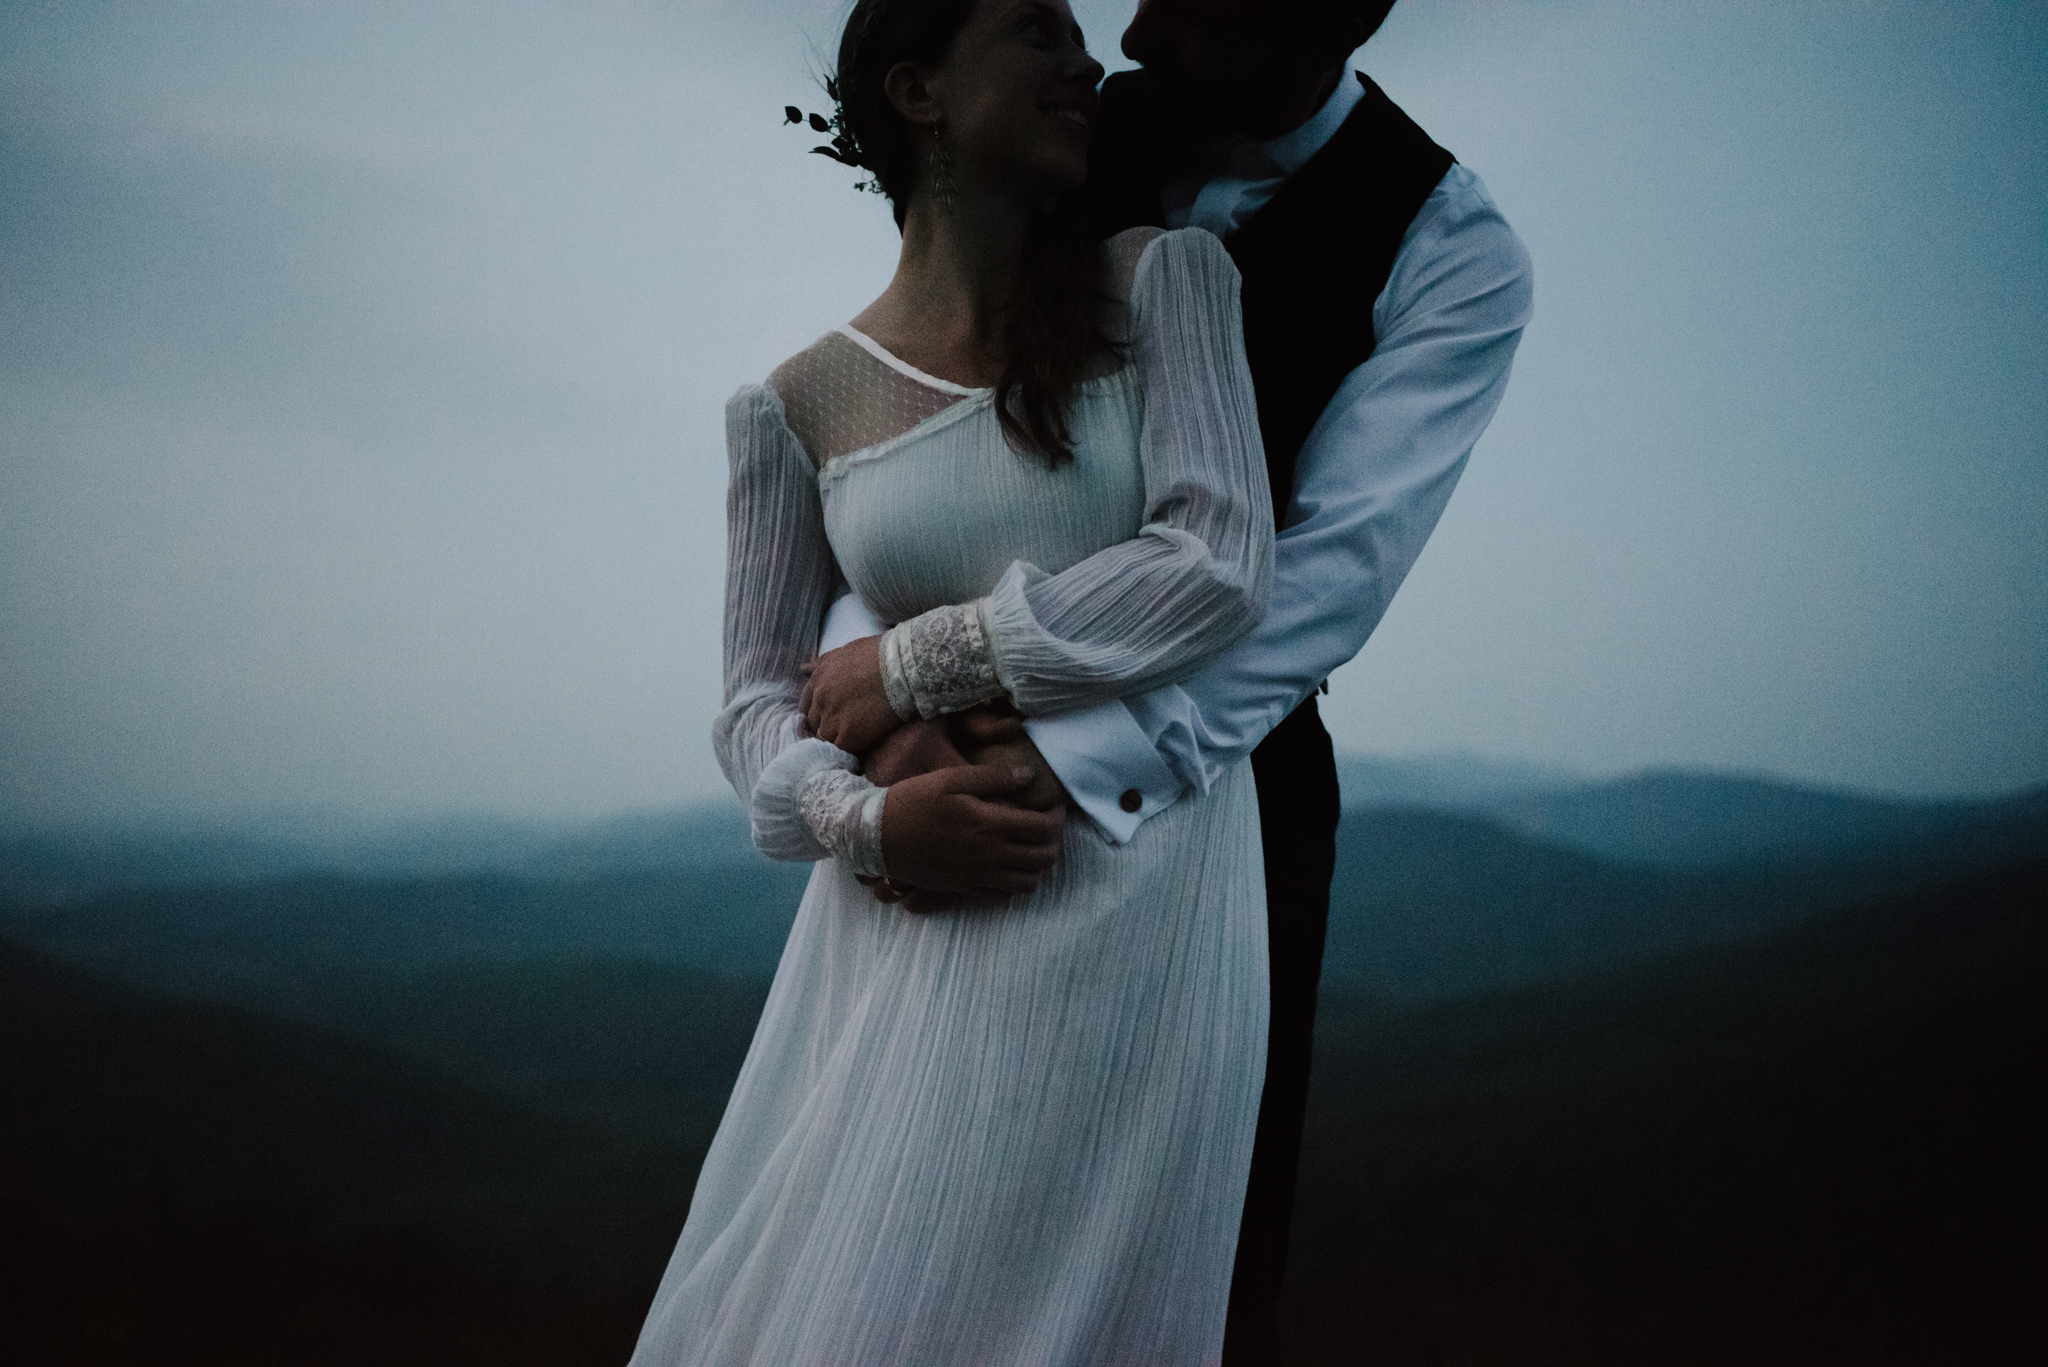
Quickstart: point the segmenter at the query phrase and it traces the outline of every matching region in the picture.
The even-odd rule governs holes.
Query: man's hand
[[[956,714],[943,722],[917,721],[903,724],[862,758],[863,773],[878,786],[893,787],[917,776],[973,764],[1031,771],[1031,778],[1009,796],[993,798],[1034,812],[1051,812],[1067,804],[1067,793],[1024,731],[1021,714],[1003,704],[989,704]],[[881,904],[903,904],[911,912],[925,912],[958,905],[959,898],[951,893],[920,887],[900,870],[889,879],[860,878]]]
[[[1008,800],[1030,810],[1045,811],[1070,804],[1072,798],[1025,730],[1023,716],[1007,704],[988,704],[960,713],[954,719],[954,741],[967,763],[1030,768],[1032,779]]]
[[[947,768],[966,766],[970,762],[956,746],[945,724],[937,722],[919,720],[901,724],[876,746],[861,756],[862,773],[877,786],[888,787],[909,778]]]
[[[949,768],[965,767],[968,762],[954,745],[946,724],[923,720],[902,724],[873,749],[861,757],[863,775],[879,786],[890,787],[917,776]],[[878,901],[887,904],[910,901],[909,910],[924,910],[932,895],[920,893],[905,881],[859,876],[858,881],[871,890]]]
[[[798,704],[811,734],[857,755],[872,749],[900,725],[888,700],[880,666],[879,635],[852,641],[801,667],[807,679]]]
[[[969,893],[1005,897],[1031,891],[1054,861],[1065,816],[1064,806],[1036,812],[1014,805],[1014,797],[1035,777],[1027,767],[981,766],[950,767],[892,784],[882,818],[883,856],[893,881],[914,886],[920,893],[908,906],[915,911],[930,892]]]

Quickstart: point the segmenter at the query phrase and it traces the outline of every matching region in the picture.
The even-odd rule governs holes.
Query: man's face
[[[1253,0],[1140,0],[1138,11],[1122,37],[1122,52],[1144,67],[1159,94],[1176,106],[1182,118],[1219,131],[1233,129],[1255,98],[1264,92],[1293,55],[1283,25],[1274,21],[1270,7]]]

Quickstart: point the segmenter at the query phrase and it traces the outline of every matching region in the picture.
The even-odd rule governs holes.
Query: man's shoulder
[[[1361,93],[1344,122],[1295,178],[1325,184],[1325,193],[1341,201],[1359,198],[1361,203],[1378,204],[1389,199],[1417,206],[1457,161],[1453,153],[1441,146],[1364,72],[1353,73]]]
[[[1453,163],[1445,172],[1424,202],[1417,218],[1427,217],[1446,222],[1473,222],[1484,220],[1506,226],[1505,220],[1485,183],[1477,173],[1462,163]]]
[[[1404,237],[1401,257],[1439,257],[1449,252],[1465,259],[1484,258],[1494,263],[1497,270],[1506,275],[1526,275],[1530,263],[1526,247],[1501,211],[1478,173],[1460,163],[1451,166],[1426,198]],[[1397,261],[1397,270],[1409,263]]]
[[[1257,209],[1232,238],[1233,255],[1248,253],[1293,266],[1304,258],[1330,257],[1357,262],[1366,279],[1382,275],[1416,214],[1455,160],[1361,72],[1356,74],[1360,95],[1340,126],[1272,194],[1271,203]]]
[[[1481,178],[1467,166],[1453,164],[1427,198],[1407,230],[1374,310],[1375,331],[1384,336],[1404,318],[1411,320],[1449,308],[1485,316],[1489,327],[1519,327],[1527,323],[1533,303],[1533,267],[1528,249],[1498,207]]]

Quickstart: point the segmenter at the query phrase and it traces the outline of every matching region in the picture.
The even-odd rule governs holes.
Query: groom
[[[1076,713],[1023,721],[1030,745],[982,717],[983,735],[1049,767],[1036,787],[1066,794],[1116,843],[1250,753],[1264,832],[1272,997],[1267,1073],[1231,1291],[1225,1361],[1236,1367],[1277,1359],[1275,1314],[1288,1242],[1340,808],[1331,744],[1316,711],[1317,686],[1361,648],[1422,548],[1502,394],[1531,300],[1529,257],[1478,181],[1348,63],[1390,11],[1392,0],[1141,0],[1121,47],[1144,68],[1105,81],[1083,204],[1102,237],[1132,226],[1203,227],[1222,239],[1241,272],[1244,331],[1278,524],[1275,585],[1266,618],[1248,637],[1185,683]],[[869,768],[879,782],[913,773],[918,740],[908,727]],[[878,629],[844,598],[829,617],[825,648]]]

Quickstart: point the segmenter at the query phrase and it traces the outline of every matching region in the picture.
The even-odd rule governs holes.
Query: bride
[[[1206,232],[1139,229],[1096,245],[1065,229],[1054,203],[1084,180],[1099,67],[1062,0],[860,0],[845,28],[836,73],[846,151],[892,200],[904,240],[895,279],[873,305],[731,399],[725,695],[714,742],[765,853],[816,862],[763,1015],[632,1359],[642,1367],[718,1364],[1197,1364],[1217,1361],[1264,1066],[1268,973],[1256,798],[1248,765],[1154,817],[1126,846],[1110,846],[1083,816],[1028,809],[1021,770],[984,762],[874,785],[858,761],[899,729],[990,707],[1031,716],[1103,702],[1187,676],[1254,624],[1271,580],[1272,517],[1231,259]],[[841,578],[890,630],[811,660]],[[861,878],[918,887],[917,911],[876,902]],[[1006,870],[977,887],[966,867]]]

